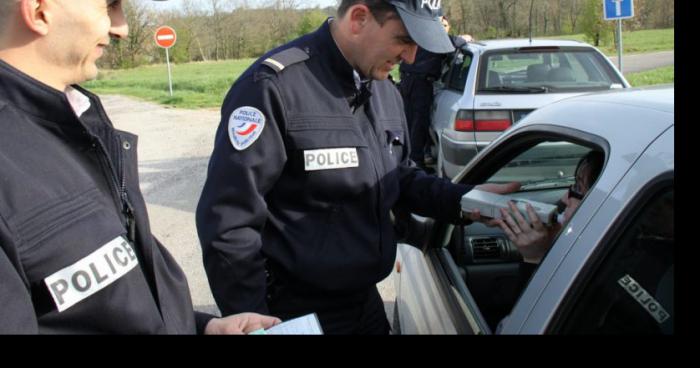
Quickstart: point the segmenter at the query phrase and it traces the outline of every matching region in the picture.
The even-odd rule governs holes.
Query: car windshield
[[[568,187],[575,182],[575,170],[578,160],[590,150],[586,147],[567,142],[542,142],[519,155],[494,174],[488,181],[492,183],[505,183],[513,181],[518,181],[522,184],[521,191],[536,190]]]
[[[480,62],[480,69],[478,83],[478,93],[511,93],[516,94],[533,93],[579,92],[600,90],[622,87],[622,82],[602,56],[593,50],[584,48],[568,49],[553,48],[545,50],[529,49],[515,49],[504,51],[495,51],[485,53]]]

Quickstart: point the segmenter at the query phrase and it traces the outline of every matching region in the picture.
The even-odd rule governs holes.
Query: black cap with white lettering
[[[395,7],[405,26],[410,36],[421,48],[434,53],[447,53],[455,50],[440,20],[442,15],[441,0],[389,0],[388,2]]]

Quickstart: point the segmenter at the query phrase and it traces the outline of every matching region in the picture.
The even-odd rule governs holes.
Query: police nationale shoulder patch
[[[250,106],[245,106],[237,108],[230,116],[228,123],[228,132],[230,140],[234,148],[238,150],[244,150],[254,143],[260,136],[264,127],[266,118],[260,110]]]

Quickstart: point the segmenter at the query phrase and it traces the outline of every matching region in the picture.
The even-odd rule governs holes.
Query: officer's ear
[[[20,0],[19,2],[21,21],[31,31],[39,35],[44,36],[49,33],[49,25],[52,23],[53,7],[57,5],[51,0]]]
[[[351,27],[352,34],[356,35],[362,32],[362,31],[373,18],[371,13],[368,7],[364,4],[357,4],[348,9],[348,14]]]

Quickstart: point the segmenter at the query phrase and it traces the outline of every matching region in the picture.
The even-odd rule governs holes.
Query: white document
[[[500,218],[500,209],[503,208],[510,211],[509,201],[513,201],[525,219],[529,221],[529,215],[527,214],[526,203],[531,205],[540,219],[545,224],[551,224],[556,218],[556,212],[557,208],[555,205],[519,198],[473,189],[465,194],[461,200],[461,207],[463,212],[469,213],[477,209],[480,211],[481,216],[492,218]]]
[[[264,331],[266,335],[322,335],[323,333],[320,323],[316,314],[312,313],[301,317],[285,321]]]

